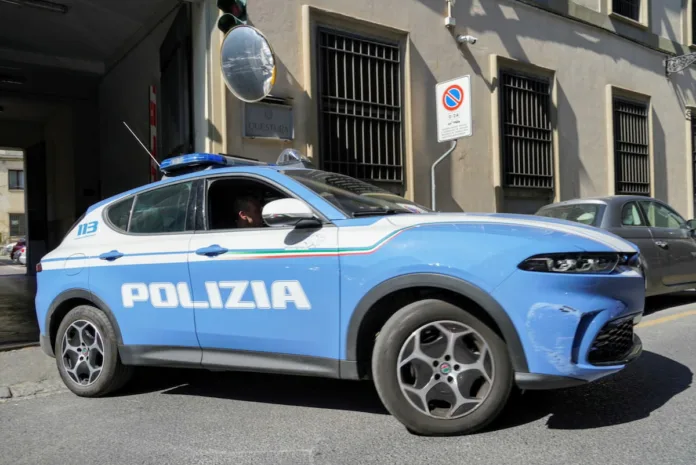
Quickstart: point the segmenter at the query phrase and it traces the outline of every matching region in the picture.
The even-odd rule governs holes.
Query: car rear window
[[[188,181],[165,186],[141,193],[137,195],[131,216],[128,232],[142,234],[160,234],[182,232],[187,229],[186,218],[193,182]]]
[[[567,220],[593,226],[597,226],[599,223],[600,211],[600,205],[596,204],[574,204],[572,205],[563,205],[547,207],[542,208],[537,214],[539,216],[549,217],[559,219]]]

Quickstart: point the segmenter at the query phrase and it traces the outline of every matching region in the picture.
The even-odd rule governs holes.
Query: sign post
[[[433,164],[431,168],[431,208],[435,212],[436,202],[436,192],[435,169],[437,165],[453,152],[457,144],[458,139],[462,137],[469,137],[473,134],[472,123],[471,90],[471,83],[470,76],[466,75],[455,79],[436,84],[436,108],[438,142],[452,141],[451,148],[437,160]]]

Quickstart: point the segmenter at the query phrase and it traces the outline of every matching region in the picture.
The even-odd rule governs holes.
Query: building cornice
[[[594,10],[576,3],[572,0],[508,0],[514,3],[522,4],[530,7],[548,12],[574,22],[580,23],[606,32],[651,50],[670,56],[688,54],[692,51],[689,46],[679,43],[658,35],[644,27],[639,27],[626,21],[620,20],[606,13]]]

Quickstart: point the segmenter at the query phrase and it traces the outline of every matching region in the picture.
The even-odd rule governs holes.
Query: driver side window
[[[269,184],[255,179],[246,178],[239,176],[231,177],[215,178],[208,180],[206,202],[206,230],[226,230],[246,228],[260,228],[267,227],[262,217],[263,208],[268,202],[289,197]]]

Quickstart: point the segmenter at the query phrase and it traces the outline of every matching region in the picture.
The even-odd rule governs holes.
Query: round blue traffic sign
[[[460,86],[455,84],[448,87],[445,91],[443,95],[442,101],[443,105],[447,110],[451,111],[455,111],[460,107],[464,100],[464,93]]]

